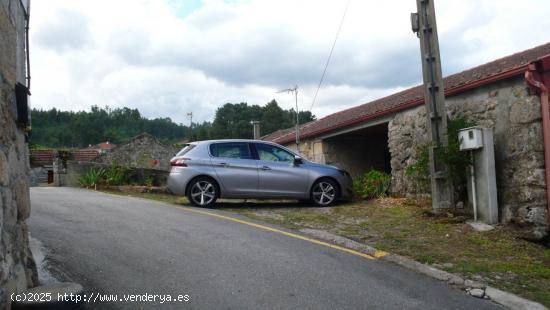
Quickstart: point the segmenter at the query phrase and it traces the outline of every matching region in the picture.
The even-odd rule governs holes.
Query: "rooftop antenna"
[[[290,88],[278,91],[275,93],[284,93],[282,92],[290,93],[294,93],[295,97],[296,113],[295,131],[296,133],[296,145],[298,152],[299,150],[299,142],[300,144],[299,135],[299,117],[298,102],[297,98],[298,94],[298,87],[296,84],[294,88]]]

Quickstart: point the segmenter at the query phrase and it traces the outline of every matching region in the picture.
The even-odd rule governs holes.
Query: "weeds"
[[[353,185],[354,193],[358,198],[367,199],[377,198],[384,197],[388,194],[390,188],[391,182],[391,176],[384,172],[376,170],[371,170],[365,174],[357,177],[353,181]]]
[[[97,169],[93,168],[91,168],[88,172],[79,178],[79,182],[81,186],[88,188],[92,187],[96,190],[97,190],[97,186],[101,183],[104,178],[105,174],[105,170],[101,168]]]

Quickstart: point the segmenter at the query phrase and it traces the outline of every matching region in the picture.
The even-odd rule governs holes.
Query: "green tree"
[[[251,120],[261,120],[261,134],[265,135],[280,129],[288,128],[294,126],[296,114],[293,110],[283,110],[274,99],[264,106],[241,103],[227,103],[217,109],[213,122],[204,122],[200,124],[193,124],[192,130],[188,127],[174,122],[169,118],[162,118],[148,119],[142,116],[139,110],[126,107],[113,109],[109,107],[92,106],[90,111],[60,111],[54,108],[49,110],[32,109],[33,130],[31,134],[31,142],[43,146],[57,148],[70,147],[79,148],[105,141],[110,141],[116,144],[122,143],[132,137],[144,132],[148,133],[167,143],[175,143],[184,140],[198,140],[232,138],[253,138]],[[309,111],[303,111],[299,113],[300,124],[316,119]]]

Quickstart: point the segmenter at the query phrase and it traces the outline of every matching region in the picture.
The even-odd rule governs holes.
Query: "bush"
[[[80,185],[87,188],[92,187],[97,190],[97,186],[101,183],[103,179],[105,174],[105,170],[103,169],[97,169],[91,168],[88,172],[79,178],[79,181]]]
[[[375,170],[370,170],[370,171],[362,175],[355,178],[353,182],[354,193],[356,197],[364,199],[380,198],[388,195],[390,189],[391,181],[391,175],[381,171]]]
[[[448,145],[437,148],[433,151],[436,159],[446,165],[448,169],[446,177],[453,183],[456,197],[460,200],[464,199],[466,192],[466,170],[472,164],[468,152],[459,151],[460,141],[458,137],[458,133],[461,129],[476,126],[465,118],[459,118],[447,121],[447,129]],[[418,160],[407,167],[405,173],[408,176],[414,178],[417,183],[417,190],[421,192],[429,193],[430,189],[429,148],[431,147],[430,143],[417,148]]]
[[[120,166],[115,161],[108,168],[92,168],[79,178],[79,182],[82,187],[97,189],[98,185],[116,186],[130,184],[134,185],[157,186],[165,183],[166,181],[164,176],[147,169],[143,169]]]
[[[113,163],[113,165],[106,170],[105,169],[104,179],[106,184],[111,186],[120,185],[126,184],[128,179],[127,172],[128,169],[119,165],[115,163]]]
[[[405,171],[405,175],[415,180],[415,188],[418,193],[428,193],[430,190],[430,186],[431,178],[430,180],[429,157],[429,145],[424,145],[417,148],[416,152],[417,156],[417,161],[407,167]]]

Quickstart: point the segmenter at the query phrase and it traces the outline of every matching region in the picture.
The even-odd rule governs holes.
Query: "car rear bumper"
[[[186,196],[186,188],[189,181],[196,175],[192,173],[186,169],[180,169],[172,169],[167,179],[167,186],[170,191],[171,192],[176,195],[182,196]]]

